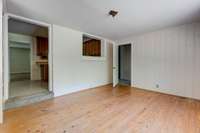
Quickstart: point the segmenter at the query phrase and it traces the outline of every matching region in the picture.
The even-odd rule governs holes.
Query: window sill
[[[105,61],[106,59],[106,57],[96,57],[86,56],[82,56],[82,59],[85,60],[98,61]]]

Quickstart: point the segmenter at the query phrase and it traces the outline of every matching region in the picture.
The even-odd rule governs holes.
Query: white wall
[[[133,54],[133,81],[134,86],[141,88],[146,89],[172,94],[200,99],[200,23],[194,23],[192,24],[188,24],[163,30],[132,37],[119,41],[120,44],[125,43],[134,43]],[[159,84],[160,88],[156,88],[156,84]]]
[[[110,55],[105,59],[107,60],[97,60],[99,61],[91,60],[86,60],[81,57],[82,49],[82,34],[81,32],[62,27],[55,25],[53,27],[53,85],[55,96],[58,96],[73,92],[98,86],[107,84],[112,82],[111,80],[112,71],[110,71],[112,66],[113,65],[108,65],[110,60],[111,63],[110,53],[106,55]],[[107,51],[109,51],[108,48]]]
[[[4,122],[3,121],[3,81],[2,77],[3,79],[2,70],[2,66],[3,68],[2,63],[3,65],[2,58],[2,48],[3,50],[2,45],[2,12],[3,14],[2,9],[3,11],[2,5],[2,3],[3,5],[2,0],[0,0],[0,123]]]

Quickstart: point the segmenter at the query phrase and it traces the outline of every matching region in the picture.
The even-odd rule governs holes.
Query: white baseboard
[[[94,88],[97,87],[106,85],[111,84],[110,82],[106,82],[106,83],[97,84],[93,84],[82,86],[76,86],[66,89],[68,88],[60,89],[54,89],[54,97],[62,96],[65,95],[81,91]]]

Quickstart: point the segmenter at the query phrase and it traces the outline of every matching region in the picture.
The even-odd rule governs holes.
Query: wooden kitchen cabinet
[[[41,75],[42,81],[44,81],[48,82],[48,64],[44,64],[40,66],[41,68]]]
[[[41,37],[37,37],[37,56],[46,57],[48,57],[48,38]]]
[[[100,40],[92,39],[91,40],[85,41],[83,45],[83,56],[101,56],[101,41]]]
[[[49,78],[48,70],[49,72],[48,65],[48,60],[38,60],[36,63],[40,66],[41,76],[41,80],[44,81],[48,82],[48,76]]]
[[[41,76],[41,80],[43,81],[47,81],[48,83],[48,38],[41,37],[37,37],[37,56],[40,56],[40,58],[37,62],[38,65],[40,65]]]

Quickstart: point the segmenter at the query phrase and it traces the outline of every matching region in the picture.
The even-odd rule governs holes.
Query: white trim
[[[84,32],[83,35],[86,35],[97,39],[106,40],[109,42],[113,42],[114,44],[114,41],[107,38],[95,35],[89,34],[91,33]]]
[[[8,48],[9,50],[8,41],[8,15],[6,14],[4,14],[3,19],[3,23],[4,21],[3,26],[3,72],[4,70],[3,77],[4,86],[3,89],[3,97],[4,101],[8,100],[9,88],[9,67],[8,69],[9,65],[9,61],[8,56],[9,53]]]
[[[30,80],[32,77],[32,62],[33,48],[33,37],[32,39],[32,43],[30,43]]]
[[[3,51],[4,49],[4,100],[8,100],[9,96],[8,97],[9,91],[9,63],[8,46],[8,22],[9,18],[11,18],[23,21],[29,23],[42,26],[48,28],[48,32],[49,46],[49,54],[48,58],[49,62],[49,91],[52,91],[53,93],[53,59],[52,40],[52,25],[47,23],[42,22],[27,18],[23,17],[8,13],[5,13],[4,16],[4,40],[3,45],[4,47]]]
[[[3,11],[3,6],[4,8],[2,1],[0,1],[0,41],[1,39],[0,46],[0,124],[4,123],[3,122],[3,40],[2,42],[3,38],[3,26],[2,28],[3,24],[3,15],[2,17]]]
[[[118,58],[118,44],[117,43],[113,43],[113,87],[116,87],[117,86],[119,82],[119,78],[118,73],[119,73],[118,66],[119,65]]]
[[[82,59],[84,60],[97,61],[105,61],[106,59],[106,57],[97,57],[87,56],[83,56],[82,54]]]
[[[133,76],[134,72],[133,74],[133,68],[134,64],[132,63],[134,63],[133,58],[134,60],[133,56],[134,58],[134,43],[131,43],[131,87],[134,87],[134,83]]]
[[[8,18],[11,18],[23,21],[28,23],[37,25],[45,27],[49,28],[47,27],[51,27],[51,24],[50,24],[36,20],[35,20],[28,18],[27,18],[13,14],[9,13],[5,13],[6,16],[8,16]]]
[[[48,42],[49,42],[48,46],[49,44],[48,49],[48,58],[49,72],[49,91],[54,92],[53,81],[53,38],[52,33],[53,35],[52,29],[52,25],[49,25],[48,28]]]
[[[6,0],[2,0],[2,5],[3,3],[2,7],[3,5],[2,9],[3,7],[3,13],[7,12],[8,11],[7,4]]]

